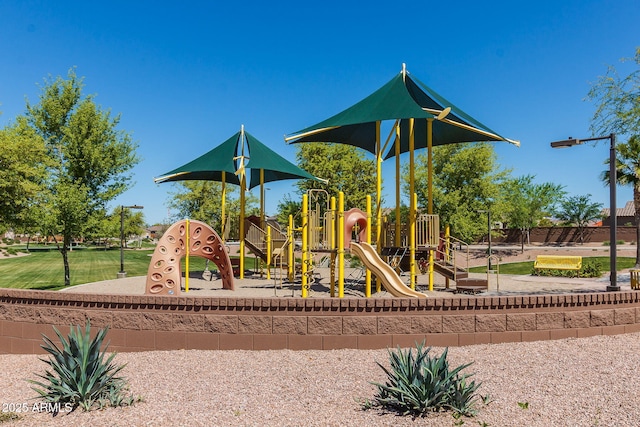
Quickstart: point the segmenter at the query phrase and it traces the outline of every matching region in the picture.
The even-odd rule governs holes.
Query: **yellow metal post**
[[[309,245],[308,238],[308,195],[303,193],[302,206],[302,219],[301,217],[302,225],[302,258],[301,275],[302,273],[301,282],[301,297],[306,298],[308,294],[307,260],[308,258]]]
[[[185,247],[186,251],[185,268],[186,268],[185,279],[185,292],[189,292],[189,266],[190,244],[189,221],[189,219],[186,219],[186,234],[185,232],[186,237],[185,239],[186,243]]]
[[[381,252],[382,246],[382,208],[381,204],[382,184],[382,154],[380,132],[381,121],[377,121],[376,124],[376,197],[376,241],[378,254]]]
[[[289,242],[287,264],[288,262],[288,280],[293,283],[295,273],[295,269],[294,262],[295,262],[294,255],[295,244],[294,237],[294,230],[293,215],[289,215],[288,224],[289,224],[288,229],[288,238]]]
[[[428,174],[428,200],[427,213],[431,215],[433,212],[433,144],[433,119],[427,119],[427,134]],[[429,281],[428,285],[430,291],[433,290],[434,278],[433,279],[434,263],[434,248],[429,248]]]
[[[267,226],[267,234],[266,238],[267,240],[266,244],[267,256],[267,260],[266,265],[267,271],[266,275],[268,281],[269,280],[271,279],[270,271],[271,269],[272,255],[272,245],[271,226]]]
[[[340,233],[337,229],[337,222],[336,199],[334,195],[330,199],[330,205],[331,219],[330,226],[333,231],[331,234],[331,239],[329,248],[331,252],[330,275],[330,293],[331,297],[335,297],[335,284],[336,280],[335,269],[335,254],[337,247],[336,233]]]
[[[416,212],[412,211],[412,218],[410,221],[409,233],[410,247],[410,266],[409,270],[410,274],[410,287],[415,290],[416,282],[416,267],[415,263],[416,247],[416,218],[415,213]],[[411,197],[415,208],[417,205],[417,194],[413,193]]]
[[[366,208],[367,220],[366,239],[366,243],[371,243],[371,229],[372,211],[371,213],[372,208],[372,204],[371,195],[366,195]],[[368,269],[366,269],[365,284],[365,297],[371,297],[371,271]]]
[[[221,233],[223,244],[225,241],[226,229],[226,214],[225,210],[226,198],[226,172],[222,171],[221,176],[222,176],[221,193]]]
[[[240,253],[239,264],[239,279],[244,279],[245,241],[245,226],[244,222],[245,210],[245,199],[246,177],[243,173],[241,177],[240,194],[240,209],[239,230],[240,236],[239,249]]]
[[[396,126],[395,131],[396,131],[395,152],[396,174],[396,202],[395,225],[395,233],[394,246],[399,247],[401,243],[401,214],[400,210],[401,202],[401,174],[400,151],[400,127],[399,122],[396,122]]]
[[[416,251],[415,228],[417,205],[417,197],[415,197],[415,175],[414,171],[415,155],[415,143],[414,120],[412,117],[409,121],[409,145],[410,163],[409,167],[410,181],[410,202],[409,225],[409,236],[410,264],[410,287],[415,290],[415,257]]]
[[[433,128],[433,119],[427,119],[427,143],[428,165],[428,214],[433,214],[433,145],[433,134],[432,136]]]
[[[338,297],[343,299],[344,295],[344,246],[345,242],[344,235],[344,196],[343,192],[339,192],[338,205],[338,251],[337,249],[338,257]]]

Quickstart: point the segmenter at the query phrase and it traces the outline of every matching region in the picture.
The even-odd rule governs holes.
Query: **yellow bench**
[[[534,263],[534,269],[543,269],[566,270],[574,270],[579,271],[582,265],[582,256],[564,256],[542,255],[538,255]]]

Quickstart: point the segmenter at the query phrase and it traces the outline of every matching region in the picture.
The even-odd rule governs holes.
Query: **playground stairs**
[[[456,293],[463,293],[474,294],[488,290],[488,279],[472,278],[466,278],[456,281]]]
[[[448,262],[444,260],[434,260],[434,271],[438,273],[448,279],[453,280],[457,282],[463,279],[468,278],[468,271],[465,269]]]
[[[443,260],[438,260],[434,262],[434,271],[440,274],[446,278],[456,282],[455,291],[457,293],[469,293],[473,294],[488,290],[488,279],[470,278],[469,275],[468,270],[458,267]]]
[[[251,221],[247,220],[245,223],[245,244],[247,249],[256,256],[266,263],[268,263],[267,256],[267,232]],[[272,259],[270,264],[275,264],[275,259],[281,256],[287,241],[287,236],[280,231],[279,227],[275,227],[271,224],[267,224],[267,226],[271,227],[271,245]]]

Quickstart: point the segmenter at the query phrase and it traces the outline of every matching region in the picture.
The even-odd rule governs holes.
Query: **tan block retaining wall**
[[[192,349],[226,350],[231,349],[265,350],[270,349],[330,349],[351,348],[366,349],[413,346],[416,341],[435,346],[456,346],[486,343],[517,342],[640,332],[640,292],[521,296],[430,298],[424,299],[374,298],[370,299],[231,298],[103,295],[0,289],[0,353],[41,353],[42,333],[54,338],[53,326],[68,334],[70,325],[83,325],[87,317],[95,327],[109,326],[110,349],[116,351],[134,351]]]

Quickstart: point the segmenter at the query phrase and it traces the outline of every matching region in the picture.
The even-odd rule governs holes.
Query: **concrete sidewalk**
[[[497,276],[492,274],[489,278],[489,290],[477,295],[519,295],[605,292],[609,282],[609,275],[594,279],[574,278],[544,277],[525,275],[501,275]],[[235,291],[222,289],[221,281],[214,275],[211,281],[209,272],[196,271],[190,273],[189,284],[189,292],[184,292],[185,280],[183,276],[181,296],[192,297],[206,296],[267,298],[272,297],[301,297],[301,282],[276,284],[275,278],[268,280],[258,274],[246,275],[244,279],[234,279]],[[144,295],[146,285],[146,275],[117,279],[79,285],[62,290],[60,292],[111,294]],[[316,280],[312,283],[309,298],[330,298],[330,272],[328,268],[316,268]],[[445,289],[444,279],[436,274],[434,278],[434,291],[428,291],[427,275],[419,275],[417,289],[431,297],[448,298],[454,296],[453,289]],[[364,283],[345,280],[344,297],[364,297]],[[618,282],[622,290],[630,291],[629,273],[618,274]],[[392,295],[384,291],[376,293],[374,284],[372,298],[388,298]],[[470,273],[471,278],[487,278],[486,273]],[[354,269],[346,269],[345,278],[349,278]],[[409,277],[402,276],[406,283]],[[451,288],[456,286],[452,281]]]

